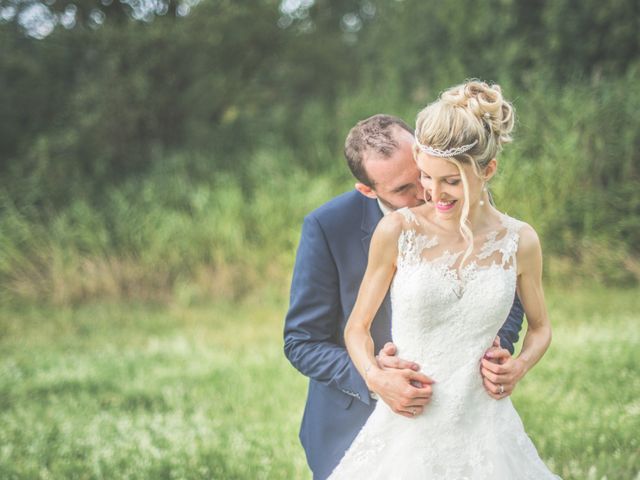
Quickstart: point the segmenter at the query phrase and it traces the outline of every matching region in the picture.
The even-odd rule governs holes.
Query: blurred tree
[[[300,165],[316,171],[326,169],[339,153],[345,127],[341,109],[350,98],[366,94],[368,113],[376,99],[391,96],[397,105],[421,105],[449,84],[473,75],[505,85],[518,84],[523,92],[545,78],[558,85],[580,78],[596,81],[603,76],[625,75],[638,60],[638,3],[632,0],[606,2],[488,0],[480,5],[472,0],[405,0],[390,2],[379,0],[210,0],[199,3],[195,0],[120,1],[106,0],[53,0],[48,2],[0,0],[0,128],[0,172],[14,180],[7,188],[61,205],[76,191],[99,192],[102,186],[148,171],[154,160],[174,151],[206,152],[210,161],[206,168],[230,170],[243,179],[252,166],[241,160],[262,147],[293,150]],[[28,179],[34,187],[18,187]]]
[[[329,178],[348,178],[340,154],[345,134],[356,120],[380,111],[398,114],[409,120],[442,89],[472,76],[500,83],[519,109],[518,140],[504,159],[519,161],[501,194],[527,217],[537,220],[549,250],[587,264],[594,251],[612,253],[599,262],[606,278],[625,278],[626,272],[639,271],[640,219],[640,96],[638,88],[640,12],[637,0],[586,1],[450,0],[117,0],[0,0],[0,226],[6,251],[21,252],[28,238],[51,236],[58,247],[33,241],[21,266],[36,258],[34,279],[48,263],[48,247],[61,257],[65,245],[75,242],[84,255],[102,247],[123,256],[145,252],[149,238],[139,233],[166,226],[156,241],[157,254],[181,235],[194,212],[211,210],[225,218],[205,231],[194,226],[195,245],[188,268],[204,258],[237,259],[247,237],[257,245],[279,236],[285,245],[293,245],[293,234],[279,232],[288,220],[263,221],[281,201],[300,207],[328,195]],[[99,231],[94,242],[80,242],[73,233],[80,223],[84,232]],[[2,266],[9,277],[21,278],[22,267]],[[173,266],[182,265],[183,253],[171,250]],[[262,205],[243,218],[244,207],[252,202]],[[151,210],[153,226],[142,226]],[[208,250],[211,237],[222,246]]]

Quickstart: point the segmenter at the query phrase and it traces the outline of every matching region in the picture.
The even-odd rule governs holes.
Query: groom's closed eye
[[[401,193],[407,190],[412,187],[413,187],[413,184],[405,184],[393,190],[392,193]]]

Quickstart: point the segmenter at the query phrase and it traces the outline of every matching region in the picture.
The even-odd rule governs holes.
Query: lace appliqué
[[[459,267],[464,252],[455,252],[436,237],[421,231],[422,225],[410,210],[404,209],[398,211],[404,217],[403,230],[399,236],[397,269],[391,286],[392,336],[400,357],[417,362],[425,374],[435,380],[431,401],[420,415],[409,419],[396,414],[381,400],[331,476],[330,480],[349,480],[363,478],[374,480],[459,479],[474,480],[512,479],[517,480],[557,480],[540,459],[509,398],[496,401],[488,395],[483,386],[478,364],[484,352],[489,348],[512,307],[516,285],[515,259],[521,223],[505,216],[496,231],[477,239],[475,251],[463,267]]]
[[[415,265],[421,263],[422,254],[423,250],[434,247],[438,245],[438,240],[435,236],[430,238],[425,235],[418,233],[413,227],[408,229],[403,229],[398,239],[398,259],[397,261],[398,267],[407,267],[411,265]],[[405,207],[401,209],[397,210],[410,225],[420,225],[412,211]]]
[[[497,239],[499,231],[493,231],[487,235],[487,239],[477,255],[477,258],[481,260],[488,258],[496,252],[501,253],[501,266],[504,267],[510,262],[515,259],[515,255],[517,251],[519,239],[519,230],[523,223],[509,217],[503,216],[502,221],[502,225],[506,228],[506,233],[499,239]]]
[[[398,209],[396,212],[402,215],[407,222],[411,224],[412,223],[418,225],[419,225],[419,223],[415,215],[408,207],[403,207],[405,208]]]
[[[398,240],[398,267],[407,267],[411,265],[415,265],[420,263],[422,259],[422,253],[424,249],[433,247],[439,244],[436,237],[429,238],[423,235],[419,234],[414,230],[405,230],[402,231]]]
[[[486,236],[486,240],[477,253],[463,266],[456,267],[456,263],[460,261],[464,252],[451,253],[448,249],[432,259],[425,258],[424,250],[441,245],[436,235],[431,237],[417,232],[414,225],[419,226],[419,222],[413,212],[406,207],[397,211],[405,218],[409,226],[401,232],[398,241],[398,268],[405,268],[427,262],[450,282],[453,293],[460,299],[464,293],[466,284],[477,277],[478,271],[497,267],[508,270],[515,266],[515,257],[517,250],[519,238],[519,230],[523,224],[510,217],[502,216],[501,222],[504,229],[490,232]],[[485,261],[491,258],[496,252],[500,258],[488,263]]]

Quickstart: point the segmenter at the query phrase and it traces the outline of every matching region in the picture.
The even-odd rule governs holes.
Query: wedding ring
[[[499,388],[500,386],[499,393],[501,396],[504,392],[504,388],[502,384],[501,385],[500,383]]]
[[[412,415],[415,416],[416,414],[416,410],[417,409],[413,408],[410,410]]]

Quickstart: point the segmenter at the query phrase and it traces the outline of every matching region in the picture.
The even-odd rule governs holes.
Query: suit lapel
[[[369,248],[372,234],[383,215],[377,202],[375,199],[370,199],[363,196],[363,204],[362,206],[363,210],[361,228],[363,234],[362,239],[362,243],[365,253],[365,255],[368,259]]]

